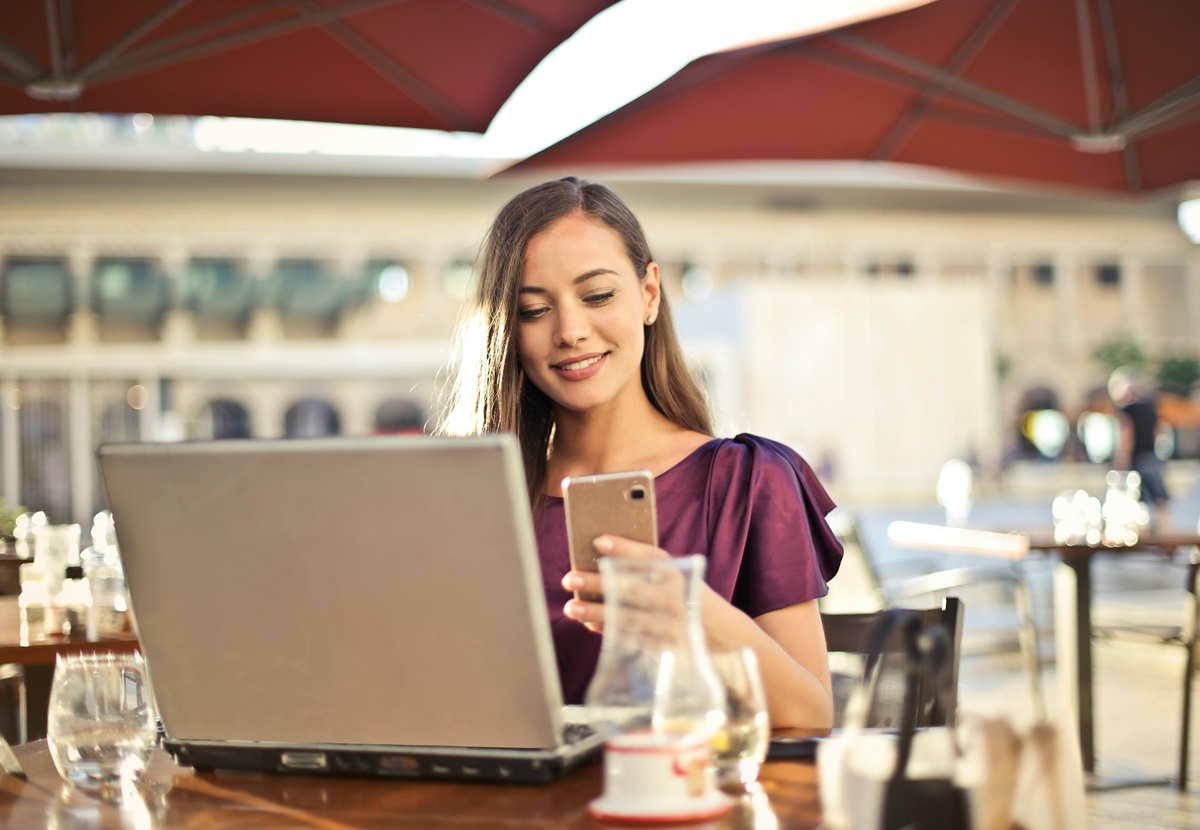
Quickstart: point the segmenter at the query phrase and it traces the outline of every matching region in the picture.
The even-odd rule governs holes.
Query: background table
[[[1182,626],[1184,643],[1187,648],[1185,695],[1190,698],[1190,680],[1194,667],[1194,637],[1198,591],[1197,581],[1200,546],[1200,533],[1170,533],[1141,536],[1135,544],[1116,547],[1084,542],[1056,542],[1052,533],[1030,533],[1029,550],[1055,554],[1060,562],[1054,578],[1055,627],[1059,690],[1064,703],[1077,713],[1083,769],[1091,774],[1095,772],[1093,664],[1092,649],[1092,607],[1091,564],[1097,555],[1123,556],[1135,553],[1191,551],[1186,589],[1188,601]],[[1190,706],[1185,702],[1177,786],[1186,789]]]
[[[92,642],[82,638],[56,638],[42,642],[22,643],[20,636],[19,609],[16,596],[0,596],[0,665],[15,664],[24,667],[25,704],[24,709],[24,741],[44,738],[46,734],[46,713],[56,657],[60,654],[72,654],[102,652],[132,652],[140,647],[137,638],[131,634],[118,637],[104,637]]]
[[[1055,649],[1060,711],[1073,712],[1077,720],[1082,764],[1085,772],[1095,773],[1093,662],[1092,657],[1092,602],[1091,565],[1097,555],[1122,556],[1151,552],[1168,553],[1191,551],[1186,589],[1187,609],[1181,626],[1187,651],[1185,695],[1177,786],[1184,790],[1187,779],[1191,684],[1195,653],[1194,641],[1200,607],[1200,533],[1180,533],[1142,534],[1134,544],[1117,546],[1082,541],[1058,542],[1050,531],[968,529],[910,522],[894,522],[889,529],[889,540],[901,547],[935,550],[1020,561],[1032,553],[1051,554],[1058,560],[1054,575]],[[1160,783],[1156,780],[1151,782],[1112,781],[1113,787],[1136,783]],[[1102,785],[1093,778],[1092,787]]]
[[[29,780],[0,774],[0,826],[14,830],[43,830],[60,827],[215,828],[235,827],[272,828],[407,828],[424,830],[510,827],[602,829],[611,826],[588,818],[586,804],[602,792],[602,766],[598,763],[587,765],[548,785],[514,785],[271,775],[201,774],[176,766],[165,752],[156,751],[146,782],[123,809],[77,798],[67,800],[44,741],[15,748]],[[808,761],[776,761],[764,765],[758,788],[738,798],[731,813],[724,820],[677,827],[731,830],[777,827],[781,830],[812,830],[820,826],[821,816],[815,765]]]

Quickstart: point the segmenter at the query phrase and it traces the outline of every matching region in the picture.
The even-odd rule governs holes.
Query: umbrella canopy
[[[508,169],[520,171],[726,161],[871,160],[934,166],[955,171],[1117,192],[1141,192],[1200,178],[1200,3],[1190,0],[939,0],[912,10],[834,30],[710,55],[694,61],[654,90],[578,132]]]
[[[0,113],[91,112],[236,116],[353,123],[483,132],[503,103],[543,57],[613,0],[222,0],[6,0],[0,22]]]

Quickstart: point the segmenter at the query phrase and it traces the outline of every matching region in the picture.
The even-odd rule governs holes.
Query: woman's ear
[[[643,296],[643,322],[647,325],[652,325],[657,318],[658,314],[661,296],[661,277],[659,267],[656,262],[650,261],[646,267],[646,274],[642,280]]]

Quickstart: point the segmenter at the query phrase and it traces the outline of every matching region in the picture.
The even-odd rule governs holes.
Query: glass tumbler
[[[763,685],[755,652],[749,648],[739,648],[731,650],[711,652],[710,657],[717,674],[724,685],[727,708],[727,719],[723,728],[716,733],[712,739],[714,763],[718,785],[724,787],[749,785],[757,780],[760,768],[766,757],[770,736],[770,727]]]
[[[59,655],[52,684],[48,718],[48,744],[53,761],[59,773],[73,791],[100,798],[116,797],[146,768],[157,737],[155,722],[142,657],[138,654]]]

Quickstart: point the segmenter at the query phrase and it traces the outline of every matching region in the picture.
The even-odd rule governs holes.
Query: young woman
[[[759,658],[773,726],[826,727],[832,723],[832,701],[825,643],[816,603],[839,566],[842,549],[823,518],[834,506],[807,463],[784,445],[751,435],[714,439],[704,397],[689,373],[674,332],[659,272],[637,218],[611,190],[598,184],[568,178],[535,186],[513,198],[498,214],[484,242],[475,306],[460,329],[458,374],[442,431],[450,434],[517,433],[524,458],[564,699],[569,703],[581,702],[597,662],[604,619],[604,603],[573,599],[574,591],[601,592],[600,575],[570,570],[561,487],[563,477],[647,468],[654,474],[661,548],[603,535],[593,543],[600,555],[658,557],[703,553],[708,561],[700,614],[710,647],[752,646]]]

